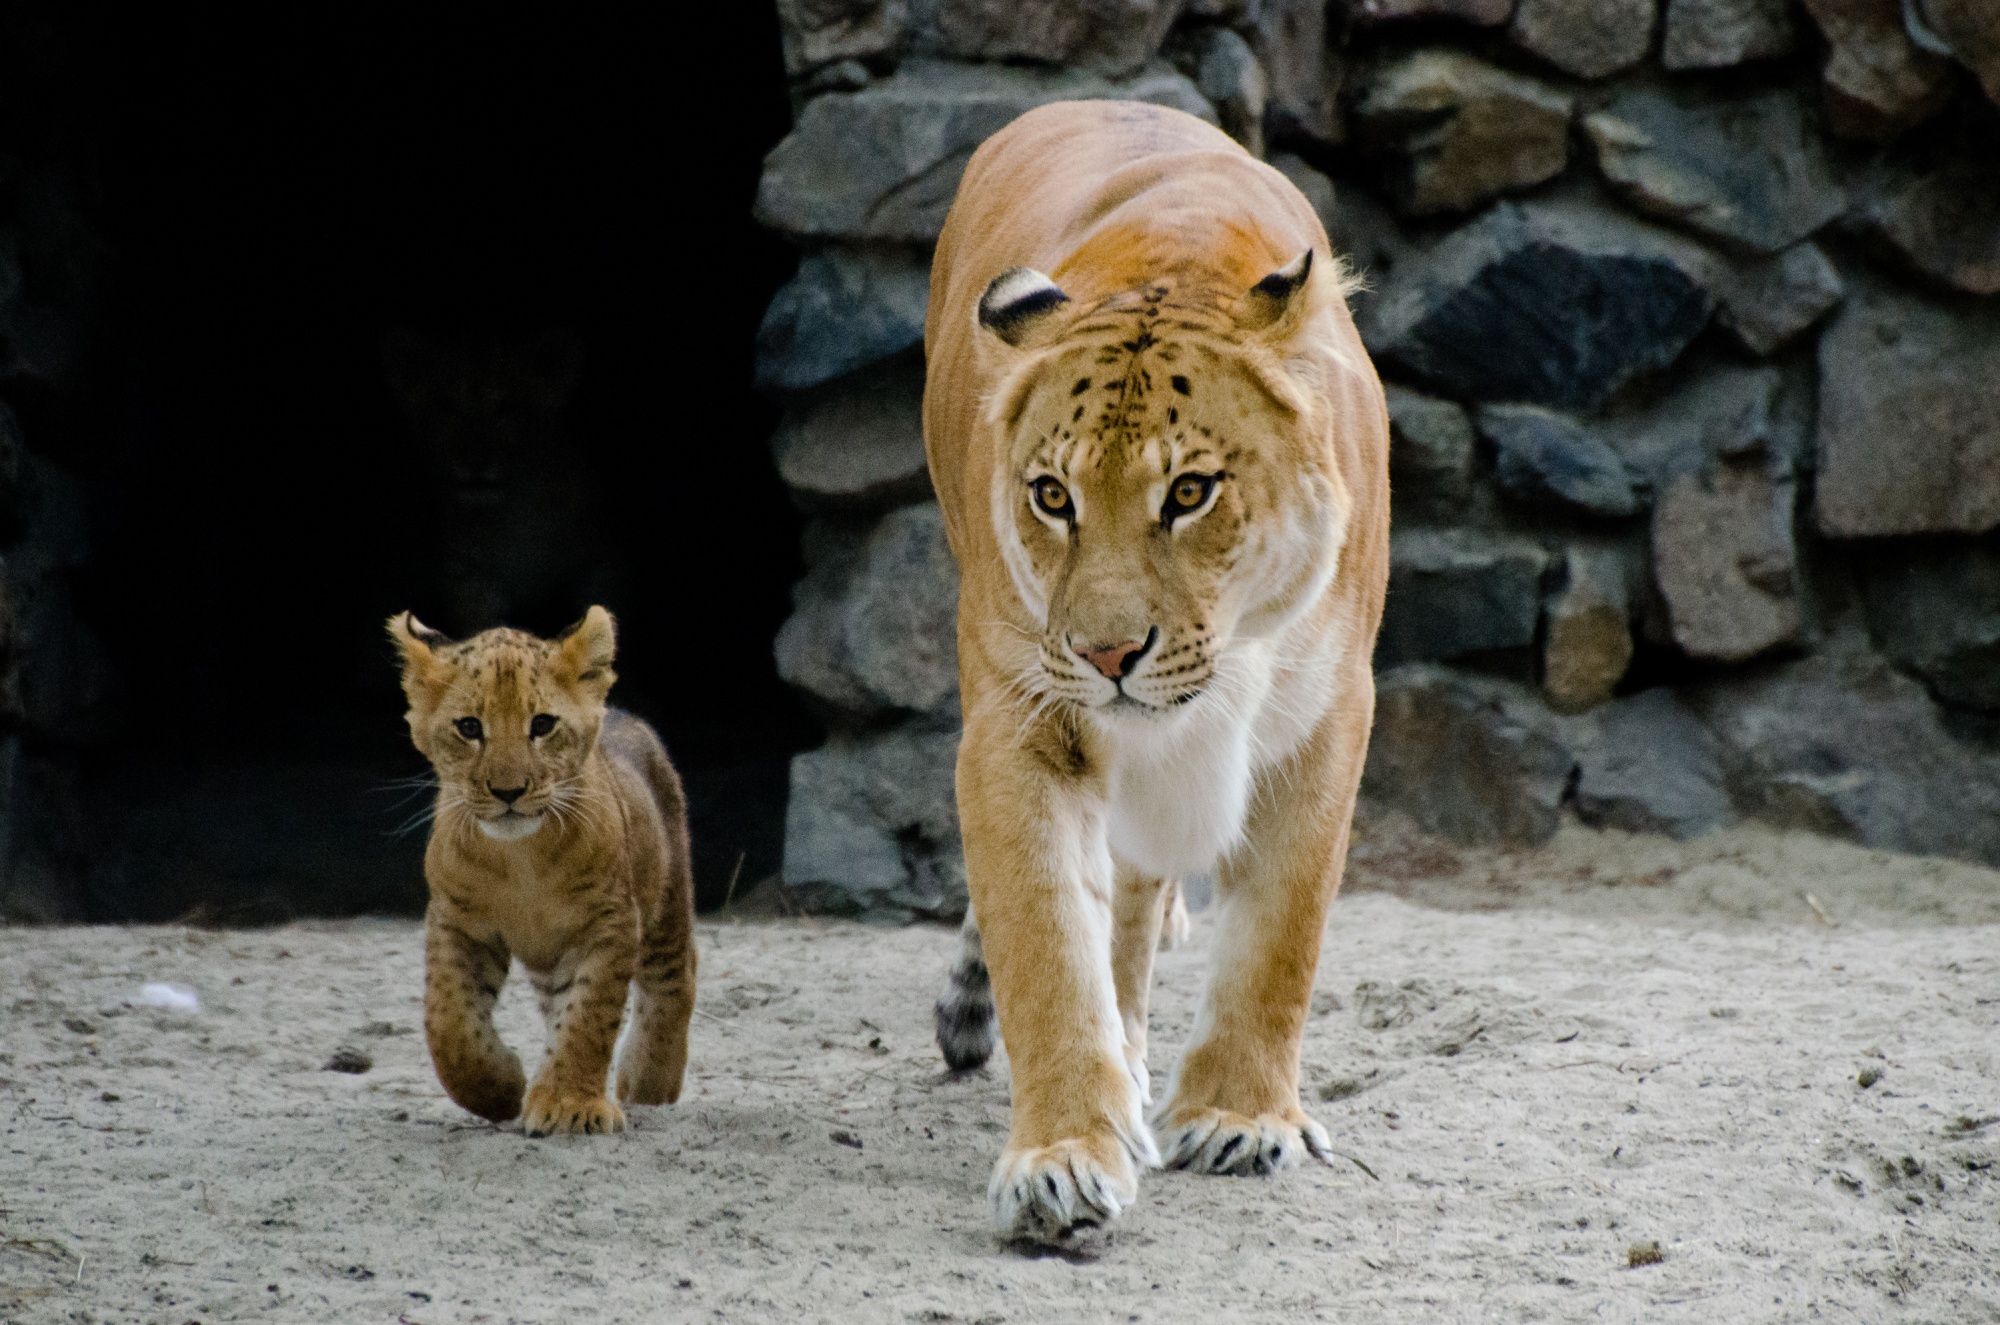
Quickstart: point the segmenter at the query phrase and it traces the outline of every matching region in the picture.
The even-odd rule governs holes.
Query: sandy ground
[[[2000,874],[1744,828],[1687,846],[1571,828],[1536,853],[1459,853],[1376,824],[1358,847],[1353,887],[1334,910],[1305,1054],[1307,1094],[1348,1160],[1261,1180],[1153,1174],[1122,1225],[1075,1255],[1030,1257],[1002,1248],[988,1229],[983,1185],[1007,1125],[1006,1069],[944,1081],[926,1023],[952,935],[807,921],[709,922],[690,1091],[678,1107],[637,1110],[625,1136],[535,1141],[470,1120],[440,1095],[418,1034],[421,951],[413,924],[375,920],[234,933],[170,928],[0,929],[0,1318],[9,1321],[870,1321],[1995,1320],[2000,1309]],[[1155,1079],[1191,1021],[1208,927],[1199,917],[1193,945],[1163,958],[1155,1016]],[[205,999],[196,1016],[134,1006],[146,980],[184,981]],[[519,1047],[539,1043],[530,999],[518,981],[504,1004],[504,1028]],[[373,1057],[360,1075],[323,1069],[343,1045]],[[1663,1259],[1633,1268],[1631,1248],[1650,1242]]]

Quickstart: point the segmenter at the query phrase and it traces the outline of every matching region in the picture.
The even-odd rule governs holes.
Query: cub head
[[[1080,308],[1046,276],[1020,268],[995,278],[978,305],[986,352],[1002,359],[986,422],[999,432],[991,514],[1014,590],[1040,627],[1034,659],[1021,658],[1020,682],[1032,694],[1066,701],[1105,723],[1160,722],[1226,690],[1233,652],[1274,636],[1318,597],[1334,573],[1351,503],[1336,467],[1324,372],[1346,360],[1330,335],[1332,308],[1346,293],[1339,269],[1306,251],[1248,287],[1224,292],[1180,288],[1170,279]]]
[[[402,659],[402,683],[409,705],[406,717],[415,746],[431,761],[440,782],[438,821],[445,828],[473,826],[493,840],[510,841],[532,836],[551,813],[559,820],[583,803],[578,777],[597,739],[614,676],[615,622],[602,606],[592,606],[583,619],[552,641],[507,628],[490,629],[462,642],[453,642],[406,612],[389,619],[388,629]]]

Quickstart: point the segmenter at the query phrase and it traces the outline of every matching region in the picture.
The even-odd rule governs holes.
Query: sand
[[[1511,854],[1456,852],[1389,824],[1370,824],[1331,924],[1304,1053],[1307,1096],[1347,1159],[1262,1180],[1151,1174],[1128,1217],[1072,1254],[1029,1256],[1001,1247],[987,1224],[984,1183],[1007,1126],[1006,1067],[947,1081],[929,1039],[929,1005],[954,944],[948,930],[731,918],[702,924],[703,984],[688,1093],[678,1106],[639,1110],[621,1137],[532,1140],[458,1112],[435,1086],[421,1041],[419,932],[408,921],[321,922],[253,932],[155,928],[0,929],[0,1319],[11,1321],[870,1321],[1995,1320],[2000,1307],[2000,873],[1747,828],[1684,845],[1569,827],[1546,849]],[[1154,1028],[1156,1081],[1190,1022],[1209,928],[1199,916],[1192,945],[1162,958]],[[193,1015],[139,1006],[140,986],[163,979],[193,987],[204,1005]],[[540,1044],[530,996],[518,980],[503,1003],[503,1028],[518,1047]],[[365,1073],[325,1069],[343,1050],[373,1060]]]

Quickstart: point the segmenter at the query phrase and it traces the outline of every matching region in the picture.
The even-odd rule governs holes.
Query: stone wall
[[[1295,180],[1368,283],[1355,312],[1390,391],[1395,526],[1389,603],[1377,660],[1381,697],[1366,792],[1463,842],[1535,842],[1570,812],[1589,822],[1692,836],[1748,815],[1834,832],[1885,848],[2000,859],[2000,107],[2000,7],[1970,0],[779,0],[797,123],[767,159],[755,214],[801,247],[799,275],[773,301],[759,336],[758,382],[787,407],[772,451],[810,525],[795,614],[776,641],[780,669],[823,713],[830,740],[794,763],[784,876],[809,905],[889,916],[956,914],[965,896],[950,790],[955,723],[953,569],[925,478],[918,413],[927,258],[969,151],[1019,112],[1055,98],[1122,96],[1208,117]]]

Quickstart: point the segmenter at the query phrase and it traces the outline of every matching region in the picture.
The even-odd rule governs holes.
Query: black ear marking
[[[1292,306],[1297,296],[1307,283],[1313,267],[1313,251],[1309,246],[1289,262],[1263,278],[1249,289],[1237,322],[1247,329],[1260,329],[1278,322]]]
[[[1016,267],[1002,273],[987,286],[978,303],[978,318],[981,325],[1007,343],[1018,347],[1026,341],[1032,329],[1050,313],[1069,301],[1069,297],[1047,276],[1030,268]]]
[[[424,624],[411,613],[405,613],[404,618],[405,630],[413,638],[434,649],[453,643],[444,633]]]

